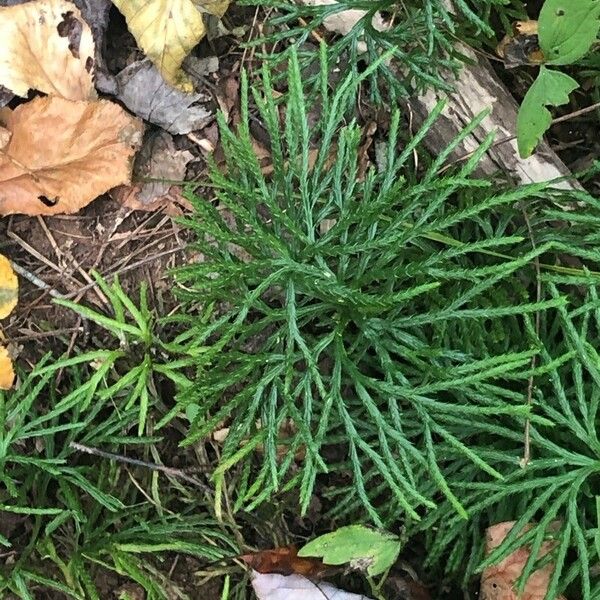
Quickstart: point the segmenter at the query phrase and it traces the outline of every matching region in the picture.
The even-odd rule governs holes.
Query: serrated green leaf
[[[378,575],[385,572],[397,559],[400,549],[400,541],[396,536],[360,525],[351,525],[339,529],[333,532],[319,537],[305,545],[297,554],[302,557],[322,557],[324,564],[337,565],[352,563],[358,568],[366,568],[367,573],[372,576]]]
[[[552,121],[552,115],[546,106],[559,106],[568,103],[570,93],[578,87],[578,83],[571,77],[561,72],[549,70],[542,66],[537,78],[526,94],[519,111],[517,121],[517,137],[519,153],[522,158],[530,156],[544,134],[549,128]]]
[[[546,0],[540,13],[538,22],[539,32],[539,42],[548,64],[557,65],[572,64],[584,56],[596,39],[600,28],[600,0]]]

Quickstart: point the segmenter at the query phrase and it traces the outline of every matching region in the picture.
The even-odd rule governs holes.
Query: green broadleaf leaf
[[[372,576],[378,575],[385,572],[397,559],[400,549],[400,541],[396,536],[360,525],[351,525],[339,529],[331,533],[323,535],[308,543],[298,552],[298,556],[305,557],[309,556],[322,557],[324,564],[337,565],[349,563],[355,563],[355,568],[366,568],[367,573]]]
[[[517,137],[519,153],[522,158],[530,156],[538,143],[551,124],[552,116],[546,106],[559,106],[568,103],[570,93],[578,87],[578,83],[571,77],[561,72],[549,70],[542,66],[537,78],[528,91],[520,107],[517,120]]]
[[[548,64],[559,65],[572,64],[584,56],[596,39],[600,28],[600,0],[546,0],[540,13],[538,22],[539,32],[539,42]]]

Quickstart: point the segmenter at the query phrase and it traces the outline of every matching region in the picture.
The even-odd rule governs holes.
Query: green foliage
[[[567,65],[577,62],[588,53],[600,30],[600,5],[597,0],[584,0],[573,2],[562,0],[545,0],[539,19],[539,36],[540,46],[544,54],[546,65]],[[517,131],[519,153],[524,158],[530,156],[538,143],[551,124],[551,115],[545,106],[558,106],[568,103],[570,93],[579,87],[578,83],[568,75],[547,69],[543,64],[537,77],[524,99],[518,114]]]
[[[444,0],[341,0],[337,3],[309,6],[290,0],[242,0],[241,4],[276,10],[268,20],[268,33],[253,42],[257,47],[274,42],[278,43],[276,53],[261,57],[275,64],[285,64],[293,50],[298,53],[300,65],[307,82],[313,81],[311,65],[318,63],[318,53],[315,49],[311,33],[318,29],[323,33],[322,23],[329,17],[334,17],[349,9],[360,9],[368,12],[348,34],[333,40],[327,49],[330,65],[341,65],[344,73],[351,72],[357,77],[364,65],[372,64],[384,53],[388,52],[393,64],[382,62],[369,78],[369,88],[377,99],[389,93],[393,97],[409,95],[415,91],[435,87],[449,91],[453,88],[446,71],[456,71],[460,66],[462,58],[453,48],[457,37],[467,37],[471,40],[495,35],[490,23],[492,14],[497,15],[507,24],[511,19],[524,14],[523,3],[519,0],[458,0],[454,2],[456,12],[449,10]],[[391,25],[381,32],[372,26],[373,15],[381,13]]]
[[[76,452],[71,445],[74,441],[115,451],[125,445],[143,457],[153,452],[158,438],[131,435],[137,427],[138,410],[117,394],[109,394],[111,374],[118,352],[98,351],[70,359],[52,361],[48,358],[35,368],[14,392],[0,392],[0,504],[1,526],[0,543],[14,559],[0,565],[0,595],[5,596],[9,591],[24,599],[34,598],[38,589],[59,591],[67,598],[101,598],[102,571],[109,570],[138,583],[150,598],[185,597],[174,583],[167,581],[155,564],[170,552],[186,553],[212,562],[237,551],[227,532],[175,481],[171,482],[176,493],[161,491],[157,474],[143,471],[133,474],[118,464]],[[95,372],[89,372],[84,365],[96,364]]]
[[[576,2],[571,2],[567,0],[545,0],[539,16],[539,38],[540,46],[549,64],[556,65],[566,65],[575,63],[586,55],[596,40],[600,26],[600,5],[597,0],[580,0]]]
[[[173,343],[196,358],[195,384],[179,392],[177,404],[160,425],[185,411],[192,421],[184,446],[203,440],[225,421],[229,429],[214,476],[218,497],[227,490],[234,495],[234,510],[249,510],[294,490],[305,512],[315,491],[326,498],[327,518],[342,523],[367,517],[378,526],[404,522],[408,536],[425,535],[431,564],[472,576],[482,559],[481,530],[497,520],[513,518],[519,521],[515,531],[489,561],[505,556],[517,544],[542,541],[547,523],[562,518],[553,591],[575,582],[589,600],[599,585],[590,581],[589,567],[598,557],[594,483],[600,473],[600,457],[595,436],[599,393],[593,348],[598,340],[584,341],[596,326],[595,273],[562,265],[564,256],[573,255],[597,268],[600,203],[582,193],[577,198],[584,208],[567,216],[573,222],[563,231],[552,225],[567,214],[551,208],[562,200],[546,183],[510,188],[472,175],[491,138],[456,172],[442,169],[451,151],[477,121],[416,174],[411,158],[442,107],[436,109],[421,131],[399,149],[401,115],[393,115],[387,142],[379,146],[378,167],[358,178],[361,132],[347,116],[359,86],[379,65],[374,64],[358,78],[351,74],[332,92],[328,89],[326,53],[323,49],[319,97],[305,96],[299,62],[291,54],[285,112],[276,103],[269,69],[264,70],[262,84],[251,89],[260,120],[269,132],[274,171],[266,177],[254,153],[249,129],[248,86],[244,80],[241,125],[236,132],[220,121],[227,170],[212,171],[216,203],[188,194],[198,214],[185,222],[198,236],[194,247],[203,260],[178,269],[185,309],[175,320],[185,330]],[[519,207],[522,202],[532,211],[539,203],[542,212],[532,220],[536,238],[533,248]],[[535,459],[521,468],[526,422]],[[568,305],[573,283],[589,288],[587,300]],[[544,274],[540,298],[535,297],[535,260]],[[541,524],[517,541],[516,534],[524,523],[537,520]],[[314,104],[320,107],[320,120],[309,128],[308,117]],[[531,377],[537,383],[531,403],[526,398]],[[199,306],[207,309],[203,318],[196,316]]]
[[[401,547],[400,538],[385,532],[371,529],[361,525],[352,525],[339,528],[333,532],[320,536],[299,549],[298,556],[305,557],[309,556],[322,558],[324,563],[330,565],[354,564],[355,567],[365,571],[372,576],[384,574],[397,560]]]
[[[113,316],[108,316],[94,309],[63,299],[57,299],[56,303],[70,308],[83,317],[97,324],[117,339],[118,345],[107,368],[113,368],[116,375],[116,381],[100,394],[100,400],[120,398],[124,398],[126,411],[138,404],[138,435],[142,436],[146,429],[146,422],[149,409],[158,397],[153,377],[159,375],[168,379],[183,387],[190,384],[180,370],[188,364],[185,359],[176,361],[172,354],[177,351],[163,342],[155,331],[155,319],[148,306],[146,283],[142,284],[137,305],[123,290],[117,278],[110,286],[98,275],[94,274],[95,281],[111,303]],[[87,399],[89,403],[94,394]]]
[[[523,157],[530,156],[546,131],[550,128],[552,115],[546,107],[563,105],[569,103],[569,94],[580,86],[573,78],[561,72],[550,70],[543,65],[538,76],[528,91],[521,105],[518,115],[517,124],[519,153]]]

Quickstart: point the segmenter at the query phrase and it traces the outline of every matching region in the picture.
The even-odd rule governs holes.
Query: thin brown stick
[[[523,457],[520,464],[522,468],[526,468],[531,459],[531,453],[530,432],[531,424],[530,419],[528,416],[525,423],[524,438],[524,450]],[[531,373],[528,380],[527,393],[527,406],[531,407],[533,399],[533,384],[534,377],[533,372],[537,363],[537,354],[532,357],[530,365]],[[536,301],[538,304],[541,300],[541,273],[539,257],[535,256],[534,262],[536,273]],[[530,240],[534,251],[536,250],[536,244],[531,224],[526,211],[523,209],[522,213],[527,227]],[[540,326],[540,312],[536,310],[535,317],[535,327],[536,335],[539,336]]]
[[[117,461],[123,463],[137,466],[161,472],[169,476],[178,478],[188,482],[206,491],[211,491],[210,487],[179,469],[128,457],[113,453],[104,451],[97,448],[88,446],[74,442],[70,442],[70,447],[75,450],[99,457]]]

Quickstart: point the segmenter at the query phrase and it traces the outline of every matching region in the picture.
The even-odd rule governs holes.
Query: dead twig
[[[523,457],[520,464],[522,468],[526,467],[530,461],[531,457],[530,434],[531,421],[528,416],[525,423],[524,438],[524,450]],[[537,354],[532,357],[530,365],[531,373],[528,380],[527,393],[527,406],[531,407],[533,396],[533,383],[534,377],[533,372],[537,363]],[[534,262],[536,273],[536,303],[540,303],[542,294],[541,287],[541,274],[539,257],[535,256]],[[526,211],[523,208],[522,212],[527,228],[533,251],[537,248],[530,221]],[[536,310],[535,317],[535,326],[536,336],[539,336],[540,328],[540,312]]]
[[[152,470],[161,472],[169,476],[181,479],[190,483],[206,491],[211,491],[210,487],[179,469],[128,457],[113,453],[104,451],[97,448],[88,446],[71,441],[70,446],[74,450],[103,458],[141,467]]]

